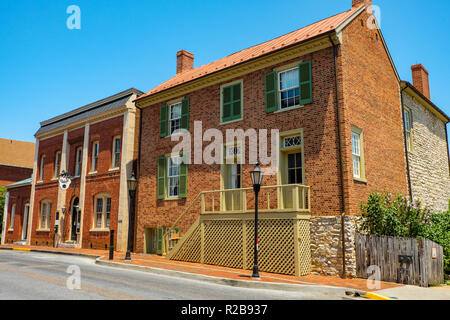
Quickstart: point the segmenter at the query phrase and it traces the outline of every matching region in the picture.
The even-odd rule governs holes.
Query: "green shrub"
[[[422,209],[419,201],[414,202],[410,201],[409,197],[401,194],[394,195],[389,193],[373,193],[369,195],[368,203],[360,205],[361,215],[359,229],[360,231],[375,235],[393,236],[400,237],[417,237],[431,226],[431,214],[430,210],[426,208]]]

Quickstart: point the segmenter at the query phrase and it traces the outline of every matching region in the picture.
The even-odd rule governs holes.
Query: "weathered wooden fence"
[[[356,252],[357,276],[361,278],[367,278],[374,273],[374,269],[367,269],[371,266],[378,266],[380,273],[380,280],[399,283],[426,286],[443,283],[444,279],[443,262],[443,248],[438,244],[426,239],[403,238],[383,236],[376,236],[361,234],[356,234]]]

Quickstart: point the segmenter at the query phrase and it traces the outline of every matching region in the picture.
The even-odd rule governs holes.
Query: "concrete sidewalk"
[[[162,274],[212,282],[235,286],[258,288],[292,290],[297,290],[304,287],[319,286],[326,290],[338,290],[344,294],[346,290],[361,291],[368,291],[366,279],[342,279],[338,277],[333,277],[317,275],[309,275],[300,277],[260,272],[261,280],[252,280],[251,275],[252,271],[239,269],[185,262],[167,260],[163,257],[155,255],[131,254],[132,261],[124,261],[125,253],[115,252],[114,256],[114,260],[108,260],[109,251],[103,250],[82,249],[70,248],[58,248],[30,246],[2,245],[0,249],[50,253],[83,256],[96,259],[98,264],[131,269]],[[393,283],[381,282],[381,289],[390,289],[403,287],[405,286]]]

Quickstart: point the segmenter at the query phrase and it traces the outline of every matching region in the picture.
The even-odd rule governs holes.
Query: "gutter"
[[[342,143],[341,138],[342,128],[340,124],[340,118],[338,94],[338,86],[337,63],[337,46],[334,42],[330,33],[329,39],[332,44],[334,52],[334,72],[335,82],[336,116],[336,120],[338,131],[337,137],[340,157],[339,156],[340,163],[339,170],[341,182],[341,192],[342,196],[341,207],[341,222],[342,260],[342,273],[341,277],[346,279],[346,257],[345,234],[345,198],[344,178],[343,169],[343,160]]]
[[[401,102],[401,114],[403,126],[404,146],[406,160],[407,172],[407,179],[409,191],[409,196],[411,200],[413,199],[412,192],[411,182],[410,173],[409,158],[409,154],[407,148],[407,144],[405,128],[404,112],[405,112],[404,104],[403,93],[407,86],[406,87],[400,90]]]

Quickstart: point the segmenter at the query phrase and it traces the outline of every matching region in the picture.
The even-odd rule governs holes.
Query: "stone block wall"
[[[342,239],[341,216],[312,216],[310,222],[310,234],[312,266],[311,270],[313,274],[320,274],[330,276],[342,276]],[[345,216],[344,220],[345,232],[345,254],[346,268],[345,273],[346,277],[356,277],[356,262],[355,237],[358,217],[352,216]]]
[[[406,93],[403,93],[403,99],[405,107],[411,111],[412,117],[412,148],[408,153],[412,194],[413,198],[419,200],[423,205],[428,207],[435,212],[442,212],[448,210],[450,195],[450,186],[449,163],[447,147],[447,140],[444,122],[440,120],[421,104],[418,100]]]

